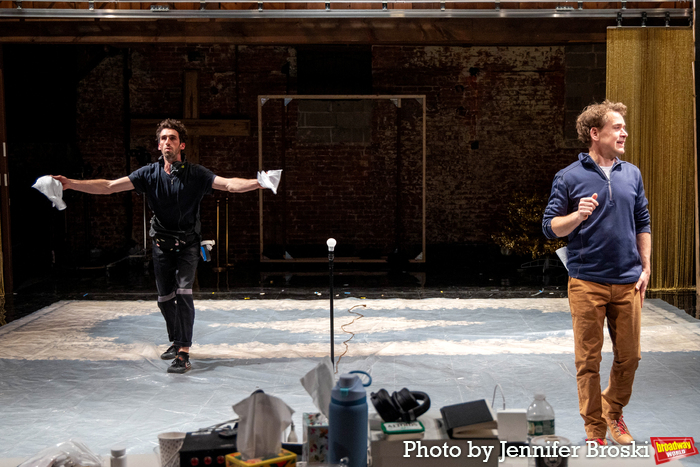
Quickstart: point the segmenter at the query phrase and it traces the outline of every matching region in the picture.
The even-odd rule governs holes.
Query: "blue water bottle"
[[[358,376],[351,374],[342,374],[332,392],[329,410],[329,457],[331,463],[337,463],[347,457],[349,462],[347,467],[367,467],[368,429],[368,408],[365,387],[371,385],[371,376],[365,372],[359,371],[353,371],[349,373],[358,373],[366,375],[370,381],[364,385]]]

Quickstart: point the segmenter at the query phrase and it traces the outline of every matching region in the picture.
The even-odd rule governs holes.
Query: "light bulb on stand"
[[[333,300],[334,296],[333,285],[333,275],[334,253],[334,249],[337,243],[334,238],[329,238],[326,243],[328,247],[329,271],[330,285],[329,289],[330,293],[329,295],[330,299],[330,355],[331,361],[335,366],[334,359],[334,319]]]

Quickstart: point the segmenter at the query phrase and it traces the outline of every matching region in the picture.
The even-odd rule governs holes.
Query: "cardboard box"
[[[498,423],[498,429],[499,439],[510,442],[527,442],[527,420],[526,409],[505,409],[497,411]]]
[[[226,467],[295,467],[297,455],[289,451],[282,449],[278,456],[271,458],[257,458],[246,460],[241,460],[241,453],[237,452],[226,456]]]
[[[327,420],[319,413],[302,413],[303,447],[302,460],[311,463],[323,463],[327,462],[328,454],[328,432],[329,428]]]

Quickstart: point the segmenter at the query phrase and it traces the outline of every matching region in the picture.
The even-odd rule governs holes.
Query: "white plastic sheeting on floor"
[[[154,301],[61,301],[0,328],[0,457],[27,457],[48,446],[77,437],[98,454],[107,454],[113,445],[126,445],[128,454],[149,454],[157,444],[157,433],[172,431],[191,431],[235,418],[231,406],[259,388],[280,398],[296,411],[294,418],[299,436],[302,412],[316,411],[298,379],[330,352],[329,304],[322,300],[196,300],[195,341],[191,353],[193,368],[187,375],[166,374],[169,363],[158,358],[168,345],[165,324]],[[502,386],[507,408],[527,408],[536,392],[544,392],[556,412],[556,433],[582,445],[585,435],[578,409],[571,324],[567,300],[554,298],[465,300],[436,298],[420,300],[377,300],[343,299],[335,301],[335,356],[340,356],[339,373],[365,369],[374,379],[368,391],[409,389],[427,392],[432,400],[432,412],[438,414],[441,406],[482,398],[491,401],[496,383]],[[643,309],[642,356],[631,402],[625,410],[625,419],[638,442],[664,436],[700,436],[700,322],[660,300],[647,300]],[[604,385],[612,360],[611,346],[607,340],[600,369]],[[495,407],[503,406],[499,393]],[[699,456],[682,461],[693,463]]]

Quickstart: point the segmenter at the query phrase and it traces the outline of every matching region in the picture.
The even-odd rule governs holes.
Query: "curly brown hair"
[[[626,114],[627,108],[623,103],[606,100],[603,103],[588,105],[577,118],[576,123],[576,127],[579,141],[590,147],[592,142],[590,132],[592,128],[603,128],[607,122],[609,112],[618,112],[623,118]]]
[[[169,118],[164,120],[158,125],[156,133],[156,141],[159,142],[161,133],[163,129],[171,129],[177,131],[179,135],[180,142],[185,143],[187,139],[187,131],[185,125],[181,121]]]

